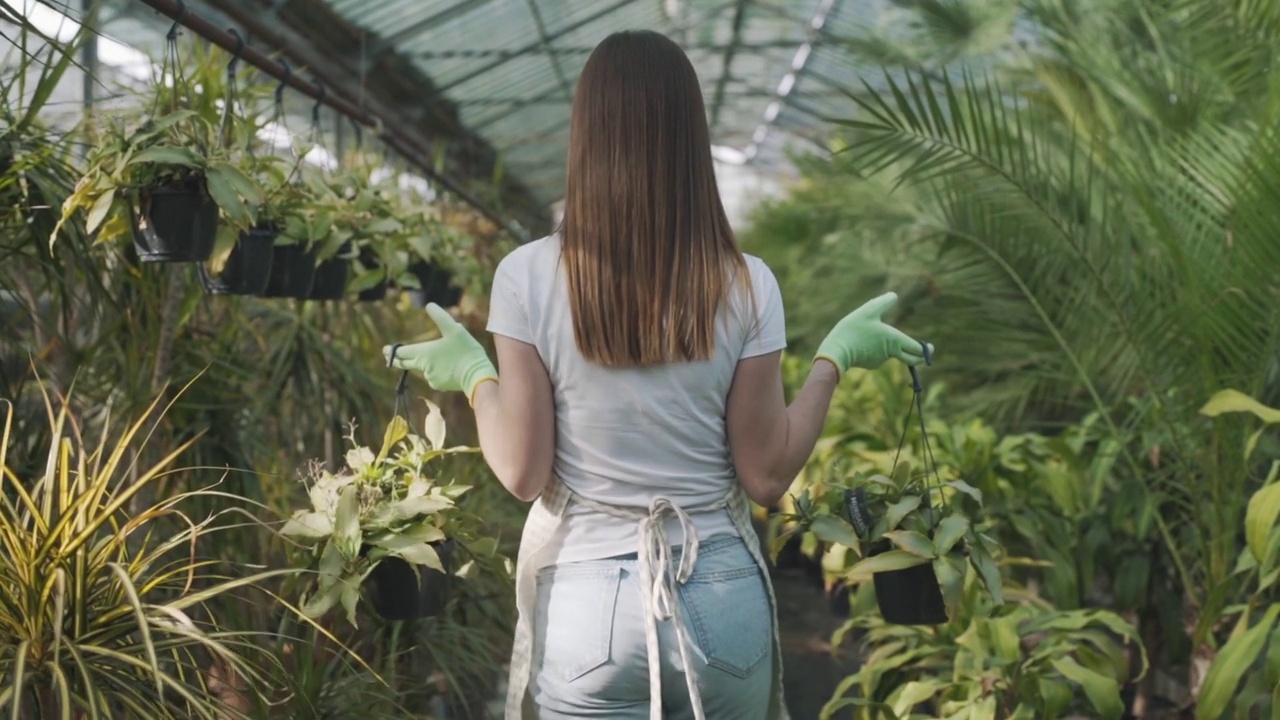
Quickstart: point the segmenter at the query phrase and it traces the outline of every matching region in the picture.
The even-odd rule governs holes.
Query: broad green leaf
[[[203,166],[204,160],[200,155],[186,148],[167,146],[153,146],[139,152],[132,156],[128,162],[129,165],[136,165],[144,163],[179,166],[194,168],[199,168]]]
[[[92,233],[96,231],[105,219],[110,211],[115,199],[116,193],[115,189],[111,188],[99,195],[90,209],[86,221],[86,231]]]
[[[492,556],[498,551],[498,539],[495,537],[482,537],[468,544],[471,554],[481,556]]]
[[[1266,406],[1250,396],[1236,390],[1229,389],[1217,392],[1200,410],[1200,413],[1209,417],[1216,417],[1229,413],[1251,413],[1267,424],[1280,423],[1280,410]]]
[[[982,541],[971,544],[969,548],[970,560],[991,597],[997,605],[1003,605],[1002,581],[999,569],[994,560],[987,551]]]
[[[933,698],[941,690],[949,685],[938,681],[910,681],[901,687],[901,690],[895,693],[896,697],[891,699],[893,712],[902,715],[910,715],[915,706]]]
[[[341,552],[333,542],[328,542],[325,546],[321,554],[319,565],[318,584],[322,590],[336,584],[345,566],[345,561]]]
[[[1280,604],[1273,604],[1259,623],[1231,638],[1221,649],[1210,667],[1201,690],[1196,707],[1196,720],[1216,720],[1226,709],[1234,696],[1240,681],[1257,658],[1263,648],[1280,611]]]
[[[948,616],[953,619],[958,617],[963,600],[966,564],[963,558],[948,556],[942,556],[935,559],[932,564],[941,590]]]
[[[244,201],[228,181],[224,174],[214,169],[209,169],[205,174],[206,186],[210,196],[227,218],[234,224],[240,227],[246,227],[253,221],[250,212]]]
[[[1260,563],[1266,562],[1269,546],[1269,539],[1280,515],[1280,482],[1274,482],[1255,493],[1249,501],[1246,514],[1245,527],[1247,543],[1256,560]]]
[[[1061,657],[1052,662],[1054,668],[1064,676],[1081,687],[1087,699],[1103,720],[1118,720],[1123,714],[1125,709],[1118,682],[1114,678],[1108,677],[1081,665],[1071,657]]]
[[[902,550],[891,550],[881,554],[865,558],[850,568],[846,575],[847,580],[865,580],[871,577],[874,573],[885,572],[904,569],[927,563],[928,559]]]
[[[387,524],[392,524],[412,519],[419,516],[437,513],[448,508],[453,507],[453,503],[446,498],[439,496],[430,495],[411,498],[407,498],[386,508],[378,519]]]
[[[939,524],[934,535],[933,545],[937,556],[944,556],[949,553],[958,541],[968,530],[970,526],[969,520],[964,515],[952,514],[944,518]]]
[[[889,540],[897,547],[919,557],[930,560],[936,557],[933,542],[923,534],[908,530],[885,532],[884,537]]]
[[[433,450],[441,450],[444,446],[446,427],[444,418],[439,406],[427,400],[428,412],[424,427],[425,436]]]
[[[897,528],[902,519],[912,512],[919,508],[922,501],[921,496],[908,496],[889,506],[886,512],[886,524],[888,530],[893,530]]]
[[[361,532],[359,512],[359,486],[353,484],[345,487],[341,491],[335,512],[333,541],[346,559],[354,559],[358,553],[361,540]]]
[[[329,537],[333,531],[333,524],[327,515],[317,512],[299,511],[287,521],[280,531],[281,535],[303,543],[314,543]]]
[[[360,586],[353,582],[345,582],[340,585],[341,589],[340,596],[340,603],[346,611],[348,622],[354,627],[358,627],[357,614],[357,607],[360,594]]]
[[[944,487],[948,487],[954,489],[971,497],[981,505],[983,496],[981,491],[961,479],[944,483]]]
[[[385,461],[392,449],[409,434],[409,428],[407,423],[402,416],[397,415],[392,418],[385,431],[383,443],[374,463],[379,464]]]
[[[836,544],[855,549],[860,552],[861,544],[854,529],[843,519],[833,515],[823,514],[815,517],[810,526],[811,531],[822,541]]]
[[[343,584],[335,583],[312,594],[303,605],[301,609],[304,615],[313,619],[319,618],[329,611],[339,600],[343,591]]]
[[[401,548],[393,553],[409,563],[417,565],[424,565],[440,572],[446,572],[437,552],[433,546],[427,543],[412,543]]]

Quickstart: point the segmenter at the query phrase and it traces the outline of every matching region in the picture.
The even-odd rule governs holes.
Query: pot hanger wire
[[[917,366],[909,366],[912,383],[912,398],[892,466],[896,470],[903,449],[906,443],[907,433],[911,426],[912,414],[915,414],[920,429],[924,460],[924,483],[925,487],[924,500],[931,528],[936,525],[940,518],[933,512],[932,494],[934,489],[938,491],[944,508],[949,508],[949,503],[942,491],[943,487],[936,459],[933,454],[923,412],[923,387]],[[932,354],[930,346],[922,341],[921,345],[926,366],[932,365]],[[931,475],[934,482],[930,482]]]

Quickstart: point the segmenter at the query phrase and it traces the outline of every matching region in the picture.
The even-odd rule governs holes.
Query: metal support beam
[[[537,5],[537,0],[525,0],[535,22],[541,42],[556,75],[563,90],[566,101],[571,101],[573,92],[571,84],[568,80],[559,59],[558,55],[552,52],[553,47],[549,38],[546,26]]]
[[[433,29],[438,25],[448,22],[488,3],[493,0],[462,0],[464,1],[451,3],[447,8],[420,20],[412,23],[407,27],[392,34],[385,38],[376,48],[374,54],[394,50],[396,46],[420,35],[425,31]]]
[[[723,56],[722,69],[715,88],[710,121],[710,126],[713,132],[718,125],[720,112],[722,108],[725,89],[731,74],[731,67],[734,56],[737,52],[742,32],[742,28],[745,23],[747,6],[750,0],[737,0],[735,5],[731,28],[731,38]]]
[[[535,42],[517,49],[509,55],[466,74],[439,88],[437,92],[442,95],[454,88],[504,65],[514,59],[522,56],[540,47],[544,41],[540,39]],[[600,9],[588,16],[578,20],[546,37],[546,42],[553,41],[569,33],[588,25],[633,3],[638,0],[619,0]]]
[[[396,114],[390,106],[376,98],[365,96],[366,108],[358,106],[345,96],[344,71],[318,52],[312,52],[286,40],[278,21],[264,22],[260,13],[238,1],[220,3],[217,8],[254,36],[273,46],[289,49],[289,54],[316,74],[316,81],[306,79],[254,47],[245,47],[241,54],[242,61],[361,124],[379,131],[381,140],[390,148],[415,166],[434,183],[476,210],[521,240],[527,239],[527,233],[513,226],[487,203],[477,198],[452,177],[436,170],[435,155],[424,138],[411,134],[403,123],[395,122]],[[235,52],[238,44],[234,36],[191,11],[180,0],[139,0],[144,4],[179,23],[194,33],[229,52]]]

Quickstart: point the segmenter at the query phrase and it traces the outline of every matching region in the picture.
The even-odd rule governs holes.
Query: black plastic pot
[[[141,262],[202,262],[208,260],[212,253],[218,224],[218,208],[208,194],[202,178],[174,185],[154,188],[140,192],[136,206],[131,202],[130,210],[134,233],[134,243]]]
[[[350,244],[345,244],[335,256],[322,262],[316,267],[313,285],[308,299],[325,301],[342,299],[346,293],[346,288],[350,272],[351,262],[348,256],[350,252]]]
[[[428,303],[435,303],[446,308],[457,305],[461,301],[462,289],[452,285],[452,274],[447,270],[426,262],[419,262],[410,267],[409,271],[420,281],[421,289],[406,288],[414,307],[424,308]]]
[[[872,576],[878,606],[886,622],[898,625],[944,625],[948,619],[939,583],[931,562],[904,569],[877,573]],[[869,551],[872,556],[888,551],[892,547],[887,541],[875,544]]]
[[[269,279],[265,290],[260,294],[264,297],[305,299],[309,297],[314,280],[316,268],[314,250],[295,243],[290,245],[274,245]]]
[[[451,572],[442,573],[422,565],[413,565],[397,557],[388,557],[381,560],[364,581],[364,591],[375,612],[382,618],[389,621],[406,621],[434,617],[443,611],[449,599],[452,580]],[[447,540],[434,545],[447,572],[452,570],[453,542]],[[366,545],[362,550],[362,554],[369,549]]]
[[[260,295],[266,290],[271,274],[274,244],[280,230],[273,225],[261,225],[241,234],[236,245],[232,250],[221,273],[217,275],[210,274],[204,264],[198,265],[201,281],[207,293],[217,295]]]

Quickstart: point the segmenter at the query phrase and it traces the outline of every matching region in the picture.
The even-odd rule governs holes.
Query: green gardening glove
[[[497,380],[497,371],[483,347],[471,334],[444,309],[435,303],[427,304],[426,311],[442,333],[439,339],[399,347],[392,358],[392,346],[383,347],[384,358],[394,367],[404,370],[415,370],[422,373],[430,386],[439,391],[463,391],[473,404],[476,387],[486,380]]]
[[[853,367],[875,370],[890,359],[895,358],[911,366],[925,362],[924,345],[882,321],[881,316],[898,301],[896,293],[889,292],[866,303],[839,321],[819,346],[815,359],[827,359],[835,365],[841,374]]]

